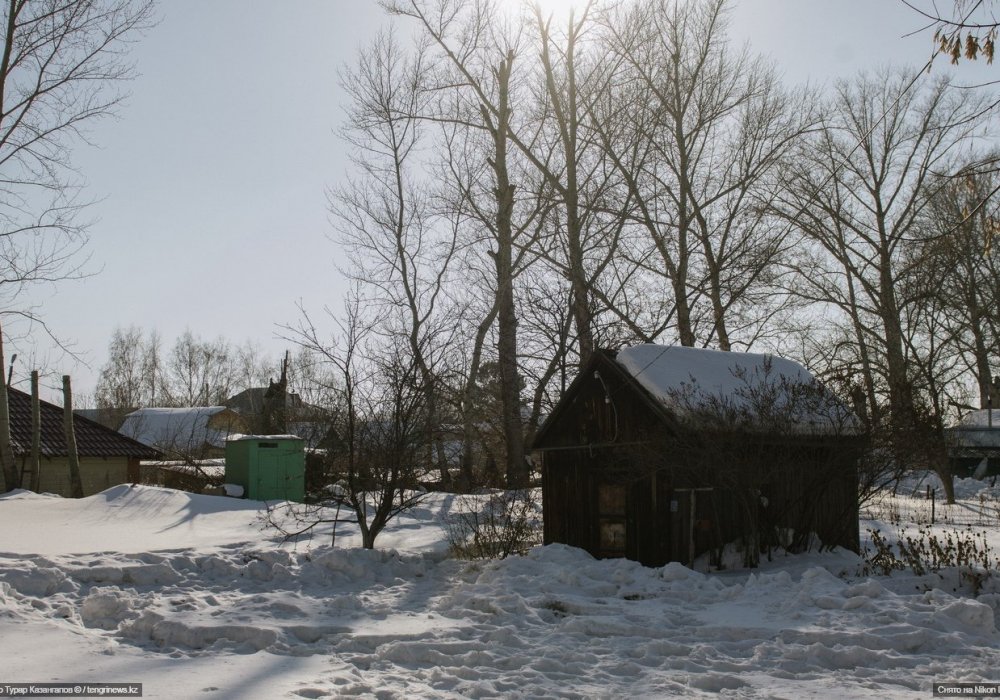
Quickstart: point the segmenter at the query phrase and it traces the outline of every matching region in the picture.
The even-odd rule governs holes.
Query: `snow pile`
[[[720,694],[742,697],[909,697],[930,693],[932,680],[985,681],[1000,659],[992,599],[965,597],[941,590],[917,590],[908,579],[858,576],[863,562],[847,551],[784,557],[757,571],[704,575],[674,563],[654,570],[626,560],[596,560],[580,550],[560,545],[535,547],[527,556],[483,563],[446,559],[443,524],[464,502],[462,497],[432,494],[384,534],[380,544],[396,548],[372,551],[356,548],[357,527],[341,523],[336,550],[327,546],[327,531],[295,545],[258,530],[263,504],[145,487],[119,487],[78,502],[22,493],[0,499],[0,531],[6,533],[0,560],[0,651],[23,679],[61,681],[126,679],[144,682],[144,697],[190,697],[217,692],[227,696],[282,697],[476,697],[513,695],[535,697],[708,697]]]
[[[643,344],[620,350],[615,358],[642,387],[680,418],[705,417],[715,413],[721,419],[743,420],[750,426],[784,424],[797,430],[848,433],[857,431],[857,422],[850,410],[824,389],[806,369],[794,361],[770,355],[721,351],[689,347]]]
[[[925,497],[927,486],[933,489],[939,502],[944,499],[944,489],[940,478],[935,472],[922,470],[907,473],[899,482],[895,490],[899,495],[921,498]],[[1000,499],[1000,484],[994,479],[985,479],[954,477],[953,482],[956,499],[963,500],[978,500],[982,498],[993,498]]]

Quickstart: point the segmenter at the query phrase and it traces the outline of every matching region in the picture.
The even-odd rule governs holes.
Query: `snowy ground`
[[[778,557],[755,572],[696,573],[676,564],[652,570],[624,560],[596,561],[580,551],[561,546],[537,547],[526,557],[483,563],[449,560],[442,524],[458,499],[434,495],[380,537],[378,551],[360,550],[357,533],[342,525],[335,550],[328,547],[326,533],[292,546],[259,529],[260,504],[149,487],[119,487],[80,501],[23,493],[0,496],[0,657],[6,661],[3,682],[142,682],[146,698],[480,697],[696,697],[714,695],[739,698],[930,697],[933,681],[1000,681],[1000,639],[994,621],[1000,598],[990,583],[976,597],[953,575],[865,576],[861,559],[847,552]],[[924,487],[914,483],[863,513],[862,530],[916,531],[902,515],[921,511],[925,502],[908,496]],[[955,529],[963,517],[999,541],[1000,519],[985,520],[994,497],[979,484],[961,483],[962,503],[947,510],[952,522],[932,526]]]

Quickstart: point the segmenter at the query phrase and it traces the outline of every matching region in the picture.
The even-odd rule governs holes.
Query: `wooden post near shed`
[[[4,361],[2,337],[2,330],[0,330],[0,461],[5,484],[5,490],[11,490],[20,487],[20,474],[16,467],[11,443],[10,420],[6,375],[3,371]]]
[[[38,370],[32,370],[31,375],[31,443],[29,459],[29,479],[28,484],[30,489],[37,493],[40,488],[40,457],[41,425],[39,390],[39,374]]]
[[[64,425],[71,486],[71,495],[75,498],[80,498],[84,495],[73,421],[72,398],[70,375],[63,375],[64,408]]]

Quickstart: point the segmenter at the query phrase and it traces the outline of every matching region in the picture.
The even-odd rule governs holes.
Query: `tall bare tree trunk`
[[[564,93],[556,83],[556,69],[550,53],[551,36],[549,22],[543,20],[540,9],[537,5],[535,11],[542,45],[541,58],[549,100],[558,129],[564,164],[565,184],[559,183],[557,187],[565,208],[567,245],[567,273],[571,289],[571,312],[574,319],[581,367],[587,363],[595,348],[594,321],[591,300],[591,289],[594,283],[588,278],[584,256],[584,229],[580,201],[579,162],[579,119],[580,113],[575,58],[577,41],[584,29],[587,11],[579,22],[570,17],[565,49],[566,88]]]
[[[982,312],[977,302],[977,292],[974,287],[970,292],[969,314],[971,318],[969,330],[973,338],[973,352],[976,375],[980,396],[980,408],[985,409],[993,407],[992,397],[993,385],[990,361],[990,354],[987,344],[987,340],[983,331]]]
[[[5,365],[2,336],[2,329],[0,329],[0,457],[6,490],[12,490],[20,487],[20,474],[16,467],[11,441],[7,380],[4,369]]]
[[[525,444],[521,412],[520,377],[517,354],[517,317],[513,287],[514,278],[513,263],[513,216],[515,187],[510,181],[507,162],[507,151],[511,112],[509,101],[510,76],[514,55],[511,50],[496,69],[499,96],[495,128],[491,123],[488,109],[483,105],[482,113],[494,141],[494,158],[492,162],[495,178],[497,250],[494,256],[497,278],[498,326],[498,360],[501,385],[502,425],[506,450],[506,480],[509,488],[525,488],[528,484],[529,476],[524,457]]]
[[[40,454],[41,428],[39,386],[39,373],[34,369],[31,373],[31,400],[32,426],[31,449],[29,459],[29,472],[30,478],[29,483],[30,489],[36,493],[40,491]]]
[[[62,379],[63,383],[64,405],[64,427],[71,486],[71,496],[75,498],[82,498],[84,494],[73,421],[72,394],[70,376],[65,374]]]

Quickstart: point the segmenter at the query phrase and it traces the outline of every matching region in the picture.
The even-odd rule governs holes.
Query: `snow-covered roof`
[[[297,435],[291,434],[262,435],[254,434],[247,434],[233,433],[227,437],[227,441],[263,440],[293,440],[302,441],[305,439]]]
[[[618,351],[617,362],[654,398],[680,419],[713,420],[741,427],[788,429],[804,432],[855,434],[858,430],[858,420],[847,407],[821,385],[811,373],[797,362],[771,355],[722,351],[690,347],[643,344]]]
[[[982,409],[969,412],[959,421],[955,427],[960,428],[992,428],[1000,431],[1000,409]]]
[[[213,416],[229,410],[223,406],[207,407],[169,408],[143,408],[128,414],[123,423],[120,432],[142,443],[166,450],[175,450],[187,452],[196,451],[207,445],[212,447],[223,448],[230,431],[224,428],[210,427],[209,422]]]
[[[156,463],[154,462],[144,466],[154,467],[165,471],[169,471],[192,476],[202,476],[211,479],[222,479],[225,475],[225,465],[198,465],[166,462],[162,463]]]
[[[224,477],[225,469],[225,458],[216,458],[214,459],[179,460],[144,460],[140,462],[140,466],[145,469],[156,469],[197,476],[203,476],[215,479],[220,479]]]
[[[145,467],[157,467],[162,468],[184,466],[194,466],[199,468],[210,467],[225,467],[225,458],[210,458],[208,459],[182,460],[140,460],[140,466]]]

